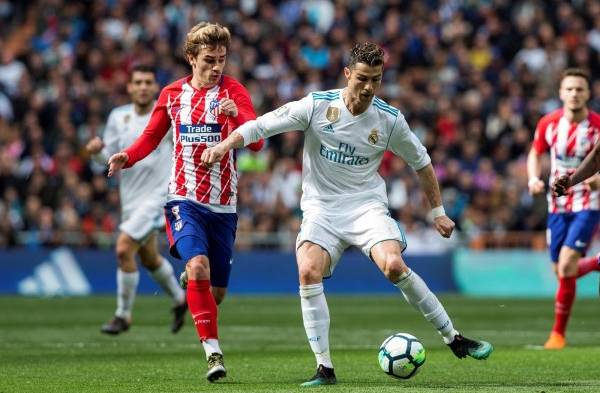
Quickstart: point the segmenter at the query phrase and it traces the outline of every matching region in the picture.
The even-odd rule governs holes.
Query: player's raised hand
[[[129,158],[127,153],[123,152],[119,152],[111,156],[108,162],[109,166],[108,173],[108,177],[111,177],[113,174],[122,169],[127,162]]]
[[[88,153],[92,154],[96,154],[100,152],[104,146],[104,144],[102,140],[97,136],[89,140],[85,147]]]
[[[537,178],[531,178],[528,183],[529,194],[534,196],[544,192],[545,188],[545,184],[541,179]]]
[[[552,190],[553,194],[557,196],[561,196],[565,195],[569,187],[569,176],[567,175],[564,175],[557,177],[554,181],[552,185]]]
[[[226,151],[222,149],[221,144],[217,144],[217,145],[206,149],[202,152],[201,159],[201,163],[206,167],[210,167],[216,162],[220,161],[223,157]]]
[[[444,215],[434,218],[434,226],[441,236],[448,239],[451,235],[455,227],[455,223],[446,215]]]
[[[238,110],[237,106],[233,100],[229,98],[223,98],[219,103],[219,112],[224,114],[228,116],[236,117],[238,114]]]

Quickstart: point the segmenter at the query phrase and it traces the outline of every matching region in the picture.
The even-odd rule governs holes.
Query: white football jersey
[[[366,111],[356,116],[349,111],[343,101],[341,89],[320,92],[313,92],[299,101],[291,102],[275,110],[246,123],[236,130],[243,136],[245,145],[254,141],[287,131],[300,130],[305,132],[303,159],[303,192],[301,204],[302,210],[315,209],[351,209],[364,207],[371,202],[381,202],[387,206],[387,197],[385,183],[378,171],[384,152],[388,150],[401,157],[416,171],[428,165],[431,161],[426,149],[412,132],[400,111],[375,96]]]
[[[156,206],[157,209],[162,207],[166,200],[168,185],[172,163],[172,140],[168,137],[163,139],[157,148],[151,154],[131,168],[119,172],[120,176],[120,183],[119,187],[122,211],[126,214],[141,206]],[[150,118],[151,111],[143,115],[137,114],[133,104],[128,104],[113,109],[109,116],[103,137],[104,147],[100,154],[105,163],[114,154],[122,151],[133,143],[143,131]]]

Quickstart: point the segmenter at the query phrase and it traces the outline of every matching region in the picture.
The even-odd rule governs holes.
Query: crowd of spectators
[[[51,0],[27,2],[0,0],[0,246],[74,243],[86,246],[109,245],[119,222],[119,204],[116,180],[105,178],[105,167],[90,163],[82,147],[93,135],[101,135],[110,109],[128,102],[125,86],[129,69],[138,62],[155,66],[161,86],[190,73],[180,50],[187,30],[201,20],[217,21],[229,27],[233,35],[226,72],[241,81],[249,90],[259,115],[313,91],[344,86],[342,69],[350,47],[357,41],[371,40],[386,48],[386,64],[380,97],[403,112],[415,133],[427,145],[442,187],[446,210],[467,240],[484,232],[541,231],[545,224],[545,198],[533,199],[528,195],[525,160],[538,118],[559,107],[557,77],[567,65],[587,69],[593,77],[591,108],[600,112],[600,1],[409,0],[291,0],[147,1],[125,0],[85,1]],[[259,153],[241,152],[239,159],[239,248],[280,243],[290,248],[299,227],[302,134],[294,131],[270,139],[265,150]],[[391,211],[411,236],[428,244],[427,204],[412,170],[400,159],[387,154],[380,170],[388,185]]]

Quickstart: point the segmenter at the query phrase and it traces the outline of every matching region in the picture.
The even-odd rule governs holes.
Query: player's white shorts
[[[148,203],[127,211],[123,211],[122,217],[122,221],[119,227],[120,230],[128,235],[138,242],[143,243],[153,231],[164,227],[163,206],[155,203]]]
[[[407,245],[405,236],[398,224],[390,215],[388,209],[381,203],[364,209],[348,211],[338,211],[332,213],[321,211],[304,211],[302,225],[296,241],[296,250],[305,242],[309,241],[320,246],[329,253],[331,262],[329,271],[325,273],[323,277],[330,277],[345,249],[351,246],[359,248],[370,259],[371,248],[376,244],[385,240],[396,240],[400,242],[401,249],[403,252]]]

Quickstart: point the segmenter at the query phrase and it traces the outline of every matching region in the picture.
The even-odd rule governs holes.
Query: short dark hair
[[[350,57],[348,67],[352,68],[355,64],[359,63],[363,63],[367,65],[372,67],[384,64],[384,52],[382,48],[376,44],[371,42],[367,42],[359,43],[355,44],[350,53]]]
[[[561,81],[567,77],[572,76],[584,78],[586,81],[589,88],[591,85],[591,79],[589,73],[584,70],[585,69],[571,67],[573,68],[568,68],[564,70],[561,74],[561,76],[560,81]]]
[[[155,68],[151,66],[146,64],[139,64],[132,67],[129,74],[129,81],[131,81],[134,73],[136,72],[151,73],[156,77],[156,73]]]

